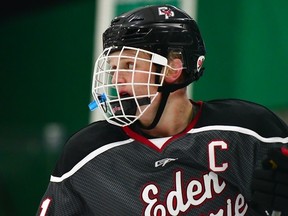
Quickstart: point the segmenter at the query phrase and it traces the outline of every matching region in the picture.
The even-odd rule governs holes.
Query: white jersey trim
[[[157,138],[149,139],[149,141],[155,145],[158,149],[161,149],[166,142],[172,137],[170,136],[171,137],[167,137]]]
[[[112,149],[112,148],[127,144],[128,144],[134,141],[134,139],[130,139],[122,141],[121,141],[108,144],[99,148],[95,150],[89,154],[74,166],[71,170],[64,174],[60,177],[56,177],[51,175],[50,180],[50,182],[62,182],[63,180],[68,178],[78,171],[78,170],[88,162],[97,156],[108,150]]]
[[[231,131],[233,131],[248,135],[252,136],[261,141],[265,143],[280,143],[287,144],[288,142],[288,137],[263,137],[254,131],[246,128],[234,126],[227,126],[219,125],[216,125],[212,126],[207,126],[199,128],[194,128],[187,132],[192,134],[197,133],[214,130]]]
[[[288,137],[268,137],[270,138],[263,137],[258,134],[254,131],[246,128],[241,127],[233,126],[213,125],[215,126],[207,126],[199,128],[194,128],[187,132],[187,133],[192,134],[215,130],[228,131],[233,131],[252,136],[261,141],[265,143],[280,143],[287,144],[288,142]],[[122,141],[121,141],[108,144],[99,148],[95,150],[89,154],[74,166],[71,170],[64,174],[60,177],[56,177],[51,175],[50,180],[52,182],[62,182],[63,180],[68,178],[78,171],[78,170],[88,162],[97,156],[108,150],[112,149],[112,148],[127,144],[128,144],[134,141],[134,139],[130,139]],[[164,144],[160,141],[167,141],[170,137],[166,138],[164,137],[162,138],[156,139],[158,143],[157,142],[156,146],[160,146]],[[151,139],[154,141],[156,140]]]

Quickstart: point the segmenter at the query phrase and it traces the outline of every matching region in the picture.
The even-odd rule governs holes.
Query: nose
[[[112,84],[125,83],[127,82],[126,73],[123,71],[116,70],[113,74],[112,77]]]

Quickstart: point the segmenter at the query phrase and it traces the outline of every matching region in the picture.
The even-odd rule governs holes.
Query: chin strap
[[[163,112],[166,105],[167,100],[169,95],[170,95],[170,92],[163,92],[161,98],[159,106],[157,110],[157,112],[153,121],[148,127],[143,127],[145,126],[141,125],[142,128],[149,130],[153,129],[158,123],[161,117]]]
[[[187,86],[194,81],[198,80],[203,73],[204,69],[205,68],[201,68],[197,76],[191,77],[184,82],[179,84],[176,84],[166,85],[158,87],[158,92],[160,92],[162,93],[160,102],[157,112],[153,121],[150,125],[146,127],[142,125],[141,124],[141,128],[148,130],[155,128],[159,121],[165,108],[166,104],[167,101],[170,94],[171,93],[179,89],[183,88]]]
[[[153,121],[150,125],[146,127],[142,125],[141,127],[144,129],[149,130],[155,128],[159,121],[165,108],[166,104],[167,101],[170,94],[171,93],[181,88],[183,88],[189,85],[195,79],[190,79],[180,84],[176,84],[160,86],[157,91],[162,93],[160,102],[157,112]]]

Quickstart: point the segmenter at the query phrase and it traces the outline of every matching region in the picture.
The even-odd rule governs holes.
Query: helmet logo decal
[[[174,10],[173,12],[170,8],[166,7],[160,7],[158,8],[159,16],[164,15],[165,17],[165,19],[169,19],[170,17],[174,17]]]
[[[201,56],[199,56],[197,62],[197,71],[199,72],[203,65],[205,58],[203,55]]]

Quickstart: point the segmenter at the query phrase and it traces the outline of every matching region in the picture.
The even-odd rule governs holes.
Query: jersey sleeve
[[[41,201],[36,215],[39,216],[52,216],[77,215],[85,215],[85,208],[83,208],[83,203],[80,198],[77,194],[73,189],[69,181],[69,179],[66,180],[58,183],[59,182],[50,182],[46,191]]]
[[[79,131],[70,137],[64,146],[64,148],[52,173],[48,187],[41,201],[37,212],[37,216],[80,215],[91,215],[90,210],[83,198],[79,193],[79,187],[76,189],[74,175],[82,175],[77,172],[81,169],[77,166],[89,154],[100,147],[119,138],[126,139],[126,135],[121,130],[111,126],[105,121],[101,121],[92,124]],[[117,136],[110,135],[112,134],[117,134]],[[77,171],[70,171],[75,170]]]

